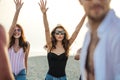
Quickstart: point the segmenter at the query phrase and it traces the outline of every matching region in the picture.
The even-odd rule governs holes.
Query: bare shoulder
[[[26,40],[27,47],[30,48],[30,43],[27,41]]]
[[[25,54],[26,52],[26,57],[28,57],[30,48],[30,44],[27,40],[25,43],[26,49]]]

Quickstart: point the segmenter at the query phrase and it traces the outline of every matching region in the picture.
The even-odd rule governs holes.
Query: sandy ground
[[[45,56],[39,56],[35,57],[29,57],[28,64],[28,72],[27,79],[30,80],[44,80],[46,74],[48,70],[48,66],[47,57]],[[66,68],[66,70],[67,80],[79,80],[79,78],[80,72],[79,61],[74,60],[74,57],[72,56],[70,56],[67,63]]]

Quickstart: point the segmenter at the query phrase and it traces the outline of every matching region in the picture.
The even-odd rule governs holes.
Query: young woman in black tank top
[[[47,53],[47,57],[49,66],[49,69],[47,74],[45,80],[55,80],[53,79],[62,80],[67,80],[65,70],[66,65],[69,54],[68,55],[69,51],[69,48],[73,42],[76,38],[79,32],[80,28],[81,28],[86,16],[84,15],[82,19],[76,28],[74,32],[70,38],[68,38],[68,34],[64,27],[61,25],[57,25],[50,34],[49,26],[47,18],[47,14],[46,13],[48,9],[47,7],[46,9],[46,0],[45,2],[42,0],[40,0],[39,6],[40,6],[41,11],[43,14],[43,18],[45,30],[46,38],[46,43],[47,43],[45,47],[46,47],[48,55]]]

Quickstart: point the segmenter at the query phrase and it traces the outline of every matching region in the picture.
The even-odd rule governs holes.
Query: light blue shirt
[[[93,59],[94,63],[95,79],[96,80],[120,80],[120,19],[116,16],[114,11],[111,9],[108,13],[105,18],[99,26],[97,30],[97,36],[99,37],[99,41],[95,49]],[[90,28],[87,33],[86,34],[86,35],[82,49],[80,59],[81,59],[80,62],[81,63],[80,67],[82,78],[82,80],[87,80],[86,77],[85,65],[86,61],[87,52],[91,37],[90,35],[91,33]],[[89,27],[88,24],[87,27]]]

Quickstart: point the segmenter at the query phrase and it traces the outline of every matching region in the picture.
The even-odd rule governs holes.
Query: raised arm
[[[7,50],[8,52],[8,39],[5,32],[4,27],[3,29],[2,25],[0,25],[0,65],[1,63],[0,68],[0,80],[14,80],[13,77],[12,73],[13,75],[11,68],[9,59],[8,54]]]
[[[86,15],[84,15],[79,23],[76,28],[71,37],[69,41],[69,45],[71,46],[71,45],[76,38],[83,24],[86,17]]]
[[[18,18],[20,10],[23,5],[23,4],[22,0],[14,0],[15,6],[16,4],[16,9],[15,14],[13,19],[12,24],[9,30],[9,37],[11,38],[14,32],[14,29],[16,25]]]
[[[45,2],[42,0],[40,0],[39,6],[40,6],[41,11],[43,15],[43,20],[45,29],[46,41],[48,47],[52,46],[51,45],[50,42],[51,44],[51,40],[50,33],[49,26],[47,18],[47,14],[46,13],[48,9],[49,8],[46,8],[47,1],[45,0]]]

